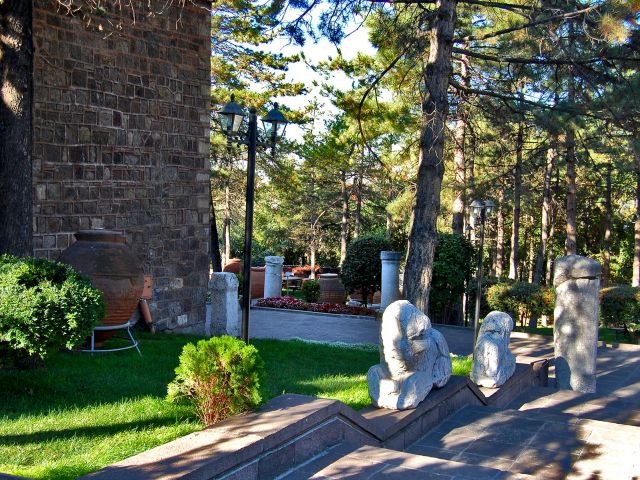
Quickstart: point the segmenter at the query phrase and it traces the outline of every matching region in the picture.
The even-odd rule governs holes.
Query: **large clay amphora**
[[[106,307],[106,315],[100,325],[121,325],[127,323],[135,309],[142,294],[144,285],[143,270],[140,261],[130,248],[125,243],[125,238],[123,232],[108,230],[81,230],[74,235],[77,241],[61,253],[59,261],[71,265],[79,272],[89,277],[94,285],[102,292]],[[103,340],[110,336],[106,331],[101,333],[96,339]]]

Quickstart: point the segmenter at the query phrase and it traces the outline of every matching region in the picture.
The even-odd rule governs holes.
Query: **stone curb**
[[[343,317],[347,319],[367,319],[376,320],[376,316],[360,315],[338,314],[319,312],[315,312],[302,310],[286,309],[270,307],[256,306],[252,306],[250,310],[262,310],[282,312],[290,312],[298,314],[306,314],[326,316],[335,317]]]

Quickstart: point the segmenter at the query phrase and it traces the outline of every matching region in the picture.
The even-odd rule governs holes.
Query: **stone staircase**
[[[635,393],[626,396],[610,395],[592,395],[543,387],[531,387],[502,409],[496,407],[473,405],[464,407],[451,414],[427,433],[402,451],[367,446],[358,448],[345,444],[340,444],[280,477],[289,480],[308,478],[377,478],[474,479],[564,479],[603,479],[628,480],[640,477],[640,404]]]

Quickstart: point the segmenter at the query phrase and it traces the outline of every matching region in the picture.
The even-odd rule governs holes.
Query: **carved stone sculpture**
[[[380,340],[380,363],[370,368],[367,376],[369,393],[374,405],[379,407],[400,410],[415,408],[428,394],[434,386],[441,387],[445,385],[451,376],[452,364],[448,346],[442,334],[431,327],[431,322],[427,316],[406,300],[399,300],[388,306],[384,312],[381,325]]]
[[[480,328],[475,348],[473,365],[470,377],[473,382],[482,387],[497,388],[506,382],[513,374],[515,370],[516,361],[514,356],[509,349],[510,333],[513,329],[514,323],[511,317],[503,312],[493,311],[486,316]]]

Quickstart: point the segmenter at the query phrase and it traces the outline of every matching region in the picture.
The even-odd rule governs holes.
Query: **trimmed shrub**
[[[461,235],[439,233],[435,251],[432,278],[429,297],[429,314],[432,319],[437,319],[444,323],[457,323],[455,304],[461,305],[462,297],[465,291],[465,282],[472,270],[475,250],[471,243]],[[461,307],[458,312],[461,320]]]
[[[610,327],[620,327],[624,328],[626,335],[640,330],[640,288],[623,285],[616,285],[602,289],[600,293],[600,318],[603,325]]]
[[[511,283],[499,283],[490,287],[487,292],[487,302],[491,309],[510,313],[515,319],[519,319],[524,327],[525,320],[535,319],[543,314],[553,314],[555,299],[553,290],[547,288],[536,284],[519,281]]]
[[[364,235],[355,240],[348,246],[345,260],[342,269],[341,279],[348,293],[352,293],[357,290],[360,290],[366,306],[366,300],[370,294],[380,289],[381,275],[381,268],[380,251],[391,250],[391,243],[384,235]]]
[[[175,369],[176,377],[168,386],[168,400],[175,402],[185,401],[192,404],[196,415],[205,425],[209,426],[230,416],[256,408],[262,402],[259,390],[264,374],[264,366],[256,348],[230,336],[222,336],[199,341],[196,345],[191,343],[186,345],[181,353],[179,366]]]
[[[0,257],[0,340],[6,343],[10,349],[20,356],[45,358],[48,354],[61,348],[73,348],[87,338],[91,333],[93,328],[105,315],[105,307],[101,292],[92,285],[89,279],[79,274],[71,266],[38,258],[21,258],[4,255]]]
[[[482,277],[482,284],[481,301],[480,312],[480,318],[483,318],[494,309],[489,305],[488,298],[488,292],[491,287],[497,284],[512,282],[511,280],[504,279],[496,277]],[[467,292],[469,300],[469,308],[471,309],[472,315],[475,310],[476,288],[477,282],[477,278],[471,278],[467,288]]]
[[[302,296],[306,302],[313,303],[317,302],[320,297],[320,284],[318,280],[311,279],[306,281],[302,282],[301,291]]]

